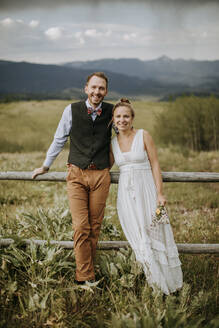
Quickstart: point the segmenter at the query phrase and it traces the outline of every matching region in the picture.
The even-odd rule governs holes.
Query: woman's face
[[[133,119],[131,111],[129,107],[124,106],[120,106],[115,109],[113,117],[113,122],[119,131],[126,131],[131,130],[132,126]]]

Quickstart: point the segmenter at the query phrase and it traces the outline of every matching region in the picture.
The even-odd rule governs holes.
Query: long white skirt
[[[166,294],[176,291],[182,287],[183,281],[181,263],[178,256],[178,251],[174,239],[172,229],[170,224],[160,224],[155,227],[151,225],[153,216],[155,213],[157,205],[156,190],[151,170],[149,169],[129,169],[124,168],[120,168],[120,174],[118,190],[117,207],[118,214],[121,225],[126,237],[136,256],[136,258],[142,265],[149,285],[158,287]]]

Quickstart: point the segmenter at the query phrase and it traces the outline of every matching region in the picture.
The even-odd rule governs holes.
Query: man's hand
[[[47,173],[49,171],[49,167],[42,166],[44,167],[36,168],[33,172],[32,179],[34,179],[39,175],[41,175]]]

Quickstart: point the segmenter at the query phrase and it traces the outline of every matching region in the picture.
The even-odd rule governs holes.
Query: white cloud
[[[62,28],[58,27],[54,27],[50,28],[44,32],[47,37],[51,40],[57,40],[61,38],[62,36]]]
[[[74,40],[74,46],[85,44],[87,47],[92,46],[95,38],[96,47],[117,47],[118,45],[127,47],[127,42],[133,43],[137,46],[144,46],[152,41],[153,37],[151,32],[145,32],[145,29],[136,27],[132,25],[111,24],[99,23],[94,24],[88,23],[90,24],[77,24],[70,26],[66,27],[67,30],[76,30],[72,35],[72,40]]]
[[[37,20],[31,20],[31,22],[29,24],[30,27],[34,28],[38,26],[39,25],[39,21]]]
[[[201,27],[197,26],[196,28],[188,26],[184,28],[167,29],[153,28],[146,26],[140,26],[132,24],[114,23],[86,21],[81,23],[81,22],[66,21],[55,23],[48,20],[44,22],[42,17],[38,20],[25,19],[24,21],[13,16],[13,19],[8,17],[0,21],[0,36],[1,42],[0,57],[13,59],[14,53],[20,61],[20,59],[32,60],[33,55],[36,61],[46,62],[46,53],[53,62],[74,57],[75,60],[97,58],[110,56],[123,57],[138,57],[142,59],[146,57],[151,58],[165,54],[171,57],[180,57],[181,53],[187,55],[189,47],[201,49],[201,47],[208,49],[207,40],[212,46],[218,42],[219,27],[212,23],[211,28],[206,25]],[[212,55],[218,53],[218,47],[214,46],[214,52],[212,49]]]
[[[106,38],[107,37],[111,36],[112,32],[111,30],[107,30],[105,34]]]
[[[79,32],[79,31],[75,33],[75,36],[76,38],[80,38],[82,36],[82,32]]]
[[[14,24],[14,21],[9,17],[4,19],[1,21],[1,24],[6,27],[10,26]]]
[[[85,44],[85,41],[82,37],[81,39],[80,37],[79,42],[81,45]]]
[[[85,41],[83,37],[82,32],[76,32],[74,36],[75,36],[75,37],[79,42],[81,45],[85,44]]]
[[[21,19],[16,19],[16,22],[22,24],[25,22]]]
[[[97,37],[101,35],[100,31],[99,34],[96,29],[88,29],[84,32],[85,36],[92,37]]]
[[[137,36],[136,33],[128,33],[130,34],[127,33],[123,35],[123,39],[127,41],[129,41],[135,39],[136,39]]]
[[[208,33],[205,31],[204,31],[201,36],[204,38],[207,38],[208,37]]]

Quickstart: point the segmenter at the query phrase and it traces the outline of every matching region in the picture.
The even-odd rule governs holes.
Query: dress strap
[[[139,129],[136,133],[134,141],[133,140],[133,145],[132,150],[136,151],[140,151],[144,150],[143,135],[143,129]]]
[[[114,155],[115,157],[115,155],[118,151],[117,146],[118,148],[117,139],[116,141],[117,136],[114,136],[111,141],[112,149]]]

